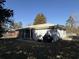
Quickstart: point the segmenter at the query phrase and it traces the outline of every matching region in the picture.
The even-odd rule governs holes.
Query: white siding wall
[[[34,30],[33,36],[34,40],[38,40],[39,39],[43,40],[43,36],[47,33],[47,31],[50,31],[49,33],[54,37],[55,36],[55,37],[57,36],[63,39],[66,37],[66,31],[57,29],[57,32],[53,30],[49,29]],[[51,31],[50,30],[51,30]],[[56,40],[56,39],[55,39]]]
[[[60,38],[64,39],[66,36],[66,31],[64,30],[58,30],[60,29],[56,30],[59,32],[60,36]]]
[[[43,40],[43,36],[46,34],[49,29],[42,29],[40,30],[35,30],[34,35],[33,33],[33,37],[35,40],[39,39]]]

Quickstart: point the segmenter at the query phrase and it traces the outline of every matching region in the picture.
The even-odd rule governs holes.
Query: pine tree
[[[44,13],[41,13],[37,14],[37,15],[35,19],[33,24],[35,25],[39,24],[43,24],[46,23],[46,17],[42,14]]]

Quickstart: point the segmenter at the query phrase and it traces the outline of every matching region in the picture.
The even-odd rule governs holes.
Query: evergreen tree
[[[13,10],[8,9],[4,7],[6,5],[3,3],[7,1],[3,0],[0,0],[0,37],[4,36],[2,34],[5,30],[4,26],[5,28],[5,24],[11,24],[12,23],[11,16],[13,16]]]
[[[35,19],[33,24],[35,25],[38,24],[42,24],[46,23],[46,17],[42,14],[44,13],[41,13],[37,14],[37,15]]]

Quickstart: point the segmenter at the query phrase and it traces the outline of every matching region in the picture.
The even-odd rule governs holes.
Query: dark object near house
[[[45,35],[43,38],[43,41],[46,42],[52,42],[53,38],[49,35]]]

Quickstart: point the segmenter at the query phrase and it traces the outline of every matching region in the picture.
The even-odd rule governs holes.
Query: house
[[[59,25],[58,27],[58,25],[46,23],[47,24],[41,24],[35,25],[27,26],[24,28],[20,28],[15,30],[11,30],[5,33],[7,34],[3,35],[8,38],[13,38],[14,36],[14,38],[18,37],[18,39],[23,40],[33,40],[38,41],[39,40],[43,41],[44,40],[49,40],[44,38],[46,37],[44,36],[47,36],[47,39],[49,35],[53,41],[57,41],[59,39],[64,39],[66,35],[66,33],[65,29],[61,26]]]
[[[19,35],[18,35],[20,39],[26,40],[29,39],[36,40],[40,39],[43,40],[43,37],[48,30],[49,30],[49,26],[53,26],[53,24],[40,24],[38,25],[34,25],[28,26],[24,28],[17,29],[16,31],[19,31]]]

